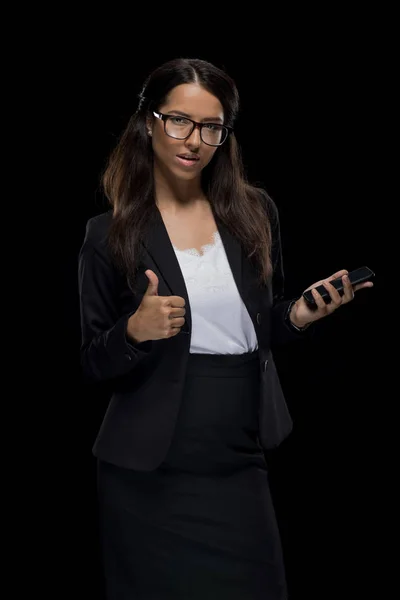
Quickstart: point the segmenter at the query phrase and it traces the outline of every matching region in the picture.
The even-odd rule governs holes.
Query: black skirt
[[[158,469],[148,472],[133,471],[98,461],[98,485],[102,547],[108,600],[283,600],[287,598],[281,544],[269,486],[265,458],[258,439],[259,384],[259,361],[257,352],[238,355],[190,354],[183,399],[173,440],[166,459]]]

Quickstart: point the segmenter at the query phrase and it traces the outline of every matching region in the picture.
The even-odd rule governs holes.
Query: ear
[[[150,137],[152,136],[153,122],[153,117],[149,114],[146,119],[146,129],[147,133]]]

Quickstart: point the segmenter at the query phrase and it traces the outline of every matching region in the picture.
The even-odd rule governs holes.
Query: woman
[[[270,347],[303,337],[309,325],[352,300],[355,290],[373,285],[369,282],[353,288],[345,277],[342,297],[329,282],[348,273],[343,269],[322,282],[332,298],[329,305],[314,291],[317,310],[311,310],[302,296],[292,301],[283,300],[283,277],[278,214],[274,204],[264,191],[250,185],[245,179],[233,127],[239,106],[238,92],[230,76],[205,61],[177,59],[157,68],[145,82],[137,109],[110,158],[102,182],[112,210],[89,220],[79,259],[79,278],[82,326],[82,363],[85,376],[92,381],[109,383],[113,395],[93,449],[98,461],[98,490],[106,588],[109,599],[282,600],[287,597],[281,546],[269,489],[264,449],[278,445],[291,431],[291,424]]]

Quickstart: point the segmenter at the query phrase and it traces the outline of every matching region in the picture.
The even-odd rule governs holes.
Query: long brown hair
[[[102,180],[104,192],[113,209],[113,219],[109,234],[109,244],[112,255],[117,265],[126,274],[129,284],[134,288],[135,274],[140,258],[141,243],[155,215],[153,167],[153,151],[146,127],[146,119],[152,110],[158,110],[171,90],[178,85],[185,83],[197,83],[219,99],[223,107],[226,126],[233,127],[239,110],[239,96],[235,83],[223,70],[203,60],[179,58],[168,62],[157,68],[146,80],[139,96],[139,106],[131,117],[116,146],[110,155]],[[271,229],[268,214],[268,197],[264,191],[248,183],[245,175],[240,150],[233,132],[219,149],[202,173],[202,187],[211,205],[214,214],[240,242],[248,258],[252,260],[258,271],[260,283],[265,283],[272,272],[271,257]]]

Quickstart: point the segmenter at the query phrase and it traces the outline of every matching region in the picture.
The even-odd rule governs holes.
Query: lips
[[[178,158],[181,158],[185,160],[197,161],[199,160],[199,156],[191,154],[181,154],[176,156],[178,156]]]
[[[189,168],[194,168],[199,160],[199,157],[195,155],[187,154],[182,154],[176,156],[178,162],[182,167]]]

